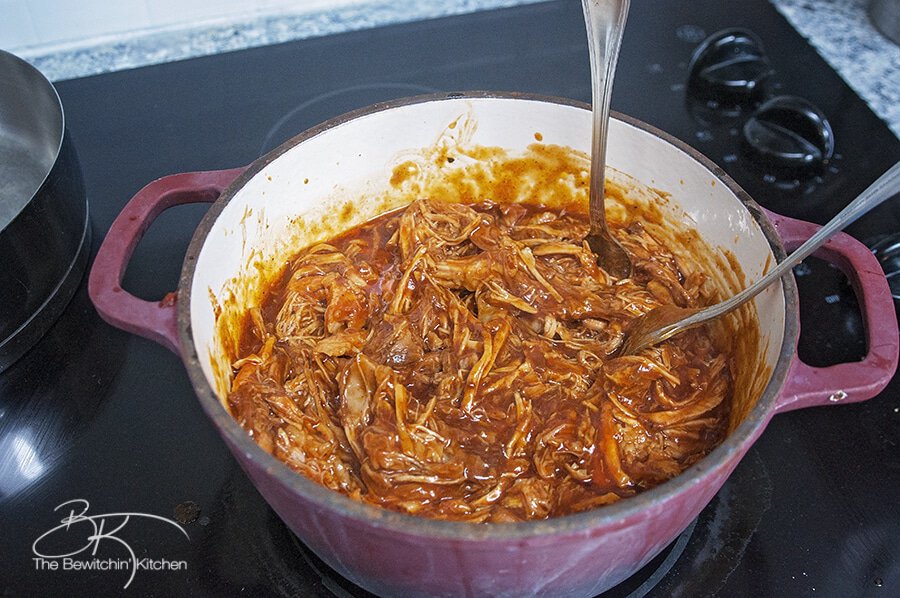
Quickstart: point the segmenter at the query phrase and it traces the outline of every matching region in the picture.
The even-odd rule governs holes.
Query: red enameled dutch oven
[[[671,542],[704,509],[774,414],[804,407],[861,401],[876,395],[892,378],[898,359],[897,321],[891,296],[880,266],[866,247],[844,234],[838,235],[816,254],[843,270],[854,286],[866,326],[868,352],[863,361],[816,369],[795,356],[799,327],[796,287],[791,276],[757,296],[758,342],[745,363],[748,370],[736,374],[734,419],[724,444],[676,478],[639,495],[599,509],[545,521],[508,524],[472,524],[422,519],[357,502],[301,477],[258,447],[222,406],[230,374],[229,342],[221,319],[246,308],[260,289],[254,265],[278,259],[335,229],[338,213],[353,214],[339,226],[351,227],[390,205],[372,200],[389,188],[392,169],[424,147],[498,146],[515,154],[540,139],[588,153],[591,127],[589,106],[566,100],[533,96],[472,93],[425,96],[381,104],[336,118],[298,136],[243,169],[173,175],[154,181],[137,193],[114,222],[93,265],[88,289],[99,312],[111,324],[161,343],[182,357],[200,402],[228,446],[265,499],[295,533],[330,566],[356,584],[381,595],[476,596],[592,596],[627,578]],[[686,145],[642,123],[620,115],[610,124],[609,166],[667,194],[666,209],[675,222],[688,221],[714,252],[730,251],[747,281],[752,281],[819,227],[762,210],[718,167]],[[143,301],[119,287],[132,251],[155,217],[170,206],[193,202],[213,203],[194,235],[186,256],[175,300]]]

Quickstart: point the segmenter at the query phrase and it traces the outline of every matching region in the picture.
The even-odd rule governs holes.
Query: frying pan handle
[[[813,367],[796,358],[792,364],[784,387],[776,405],[776,413],[784,412],[810,406],[857,402],[874,397],[889,383],[897,367],[900,346],[895,309],[889,287],[883,271],[876,258],[866,246],[845,233],[839,233],[813,254],[839,268],[848,278],[857,297],[865,326],[868,354],[859,362],[842,363],[826,367]],[[766,211],[782,239],[787,250],[791,251],[821,228],[815,224],[793,219]]]
[[[90,297],[101,317],[113,326],[158,342],[175,353],[180,354],[176,320],[176,292],[168,293],[161,301],[149,301],[138,298],[122,289],[121,282],[135,247],[157,216],[169,208],[187,203],[214,202],[222,192],[245,168],[227,170],[185,173],[168,176],[153,181],[140,190],[126,205],[114,221],[99,249],[90,272],[88,287]]]

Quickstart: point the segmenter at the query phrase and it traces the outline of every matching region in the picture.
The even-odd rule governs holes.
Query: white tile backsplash
[[[198,21],[202,21],[251,13],[255,11],[255,3],[245,0],[147,0],[150,26],[168,26],[191,25]]]
[[[43,44],[69,43],[101,36],[136,30],[145,27],[148,19],[147,5],[145,0],[124,0],[120,1],[96,0],[25,0],[26,4],[37,34],[38,43]]]
[[[39,53],[43,46],[49,49],[60,46],[74,47],[91,45],[101,39],[174,27],[192,27],[204,23],[248,15],[286,12],[297,13],[308,11],[329,9],[352,4],[361,4],[365,0],[0,0],[0,48],[15,52],[26,49],[31,53]]]
[[[13,51],[17,48],[32,45],[38,43],[38,37],[27,9],[27,3],[23,0],[0,0],[0,49]]]
[[[316,10],[333,8],[349,4],[360,3],[359,0],[295,0],[291,1],[279,0],[255,0],[254,4],[261,10],[265,11],[276,10],[297,10],[298,8],[304,10]],[[434,0],[422,0],[426,2]]]

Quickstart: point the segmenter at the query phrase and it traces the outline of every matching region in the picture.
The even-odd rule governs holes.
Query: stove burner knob
[[[748,30],[736,28],[731,28],[714,33],[701,43],[694,52],[689,67],[689,87],[724,100],[749,100],[761,92],[764,81],[772,75],[773,71],[759,39],[755,34]]]
[[[880,263],[888,281],[891,293],[895,301],[900,301],[900,232],[879,237],[873,242],[868,242],[867,244]]]
[[[787,169],[804,169],[824,164],[830,160],[834,151],[834,139],[831,127],[825,116],[816,106],[801,98],[793,96],[778,96],[767,101],[757,109],[743,126],[743,137],[753,156],[759,159],[768,166],[780,167]]]

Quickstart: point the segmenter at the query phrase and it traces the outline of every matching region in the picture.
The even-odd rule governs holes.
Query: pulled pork
[[[351,497],[391,509],[427,517],[478,522],[502,522],[548,518],[608,504],[670,479],[708,453],[724,436],[731,380],[726,357],[715,349],[705,330],[692,330],[636,356],[614,357],[631,319],[661,304],[697,305],[702,274],[682,275],[671,253],[636,224],[616,233],[635,261],[635,275],[618,281],[601,270],[583,240],[588,226],[584,215],[520,204],[464,204],[419,199],[404,210],[386,215],[330,241],[301,251],[262,307],[252,310],[228,401],[232,413],[259,445],[310,479]]]

